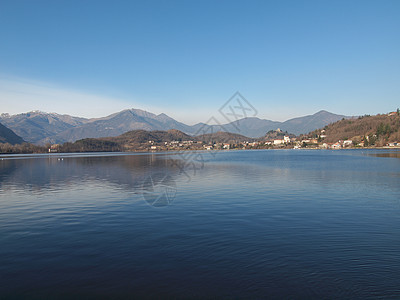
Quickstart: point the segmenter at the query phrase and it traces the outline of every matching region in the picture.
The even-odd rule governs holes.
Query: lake
[[[0,156],[0,297],[37,299],[50,298],[199,298],[241,298],[312,299],[331,298],[400,298],[400,161],[398,152],[382,150],[251,150],[247,151],[165,153],[150,154],[124,153],[28,155]]]

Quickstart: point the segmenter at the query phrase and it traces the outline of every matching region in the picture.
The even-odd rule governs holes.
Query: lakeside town
[[[140,150],[159,151],[182,150],[214,150],[249,149],[333,149],[331,150],[350,148],[376,148],[378,147],[370,143],[378,137],[375,135],[365,137],[365,141],[351,140],[339,140],[334,143],[323,142],[326,137],[325,130],[322,130],[320,135],[316,138],[309,138],[308,136],[296,137],[291,137],[284,134],[283,138],[264,141],[252,141],[230,142],[225,143],[223,142],[210,142],[187,140],[189,141],[176,141],[160,143],[149,141],[148,147],[144,147]],[[400,142],[392,142],[387,144],[382,148],[400,148]],[[277,132],[281,132],[278,127]]]

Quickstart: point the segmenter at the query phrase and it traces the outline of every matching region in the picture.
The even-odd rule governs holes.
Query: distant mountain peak
[[[52,115],[59,115],[56,113],[52,113],[39,110],[32,110],[34,111],[30,111],[25,114],[34,115],[47,115],[45,116]]]
[[[329,112],[325,110],[321,110],[319,111],[313,115],[327,114],[335,115],[334,114],[334,113]]]
[[[177,122],[174,119],[164,113],[162,113],[156,116],[157,120],[164,121],[172,121]]]
[[[145,117],[155,118],[156,116],[156,115],[147,111],[139,109],[131,108],[130,111],[136,115],[138,116]]]
[[[247,117],[243,118],[236,121],[247,120],[264,120],[259,118],[259,117]]]

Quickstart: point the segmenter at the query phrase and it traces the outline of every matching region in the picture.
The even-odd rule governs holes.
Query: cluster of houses
[[[317,145],[322,149],[339,149],[346,148],[354,146],[352,140],[339,140],[338,142],[334,143],[324,143]],[[364,145],[363,141],[362,143],[358,144],[359,146],[363,147]]]
[[[291,138],[288,136],[284,136],[283,139],[276,139],[265,142],[265,145],[272,147],[292,147],[295,149],[305,148],[322,149],[340,149],[354,147],[364,147],[365,145],[364,141],[359,142],[355,142],[349,139],[347,140],[340,140],[334,143],[328,143],[324,142],[324,138],[326,138],[325,130],[322,130],[318,138],[311,138],[305,137],[295,138]],[[388,147],[400,147],[400,143],[396,142],[392,142],[385,145]],[[364,137],[368,143],[369,141],[369,136]],[[377,136],[372,135],[376,140]]]
[[[400,147],[400,143],[398,142],[394,142],[392,143],[388,143],[387,146],[392,147]]]
[[[170,148],[174,149],[185,148],[189,148],[195,144],[201,144],[201,142],[196,142],[191,140],[185,141],[176,141],[164,142],[164,145],[158,145],[153,141],[151,140],[147,142],[150,144],[150,149],[153,150],[159,150],[163,148]]]
[[[60,145],[58,144],[53,144],[48,148],[48,152],[51,153],[57,153],[59,150]]]

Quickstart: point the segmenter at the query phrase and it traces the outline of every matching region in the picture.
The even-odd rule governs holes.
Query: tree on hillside
[[[372,134],[368,136],[369,138],[368,137],[369,145],[373,146],[371,145],[375,145],[376,141],[376,138],[374,134],[373,136]]]
[[[376,134],[378,138],[379,137],[383,136],[388,135],[392,132],[391,127],[389,124],[380,123],[378,126]]]

